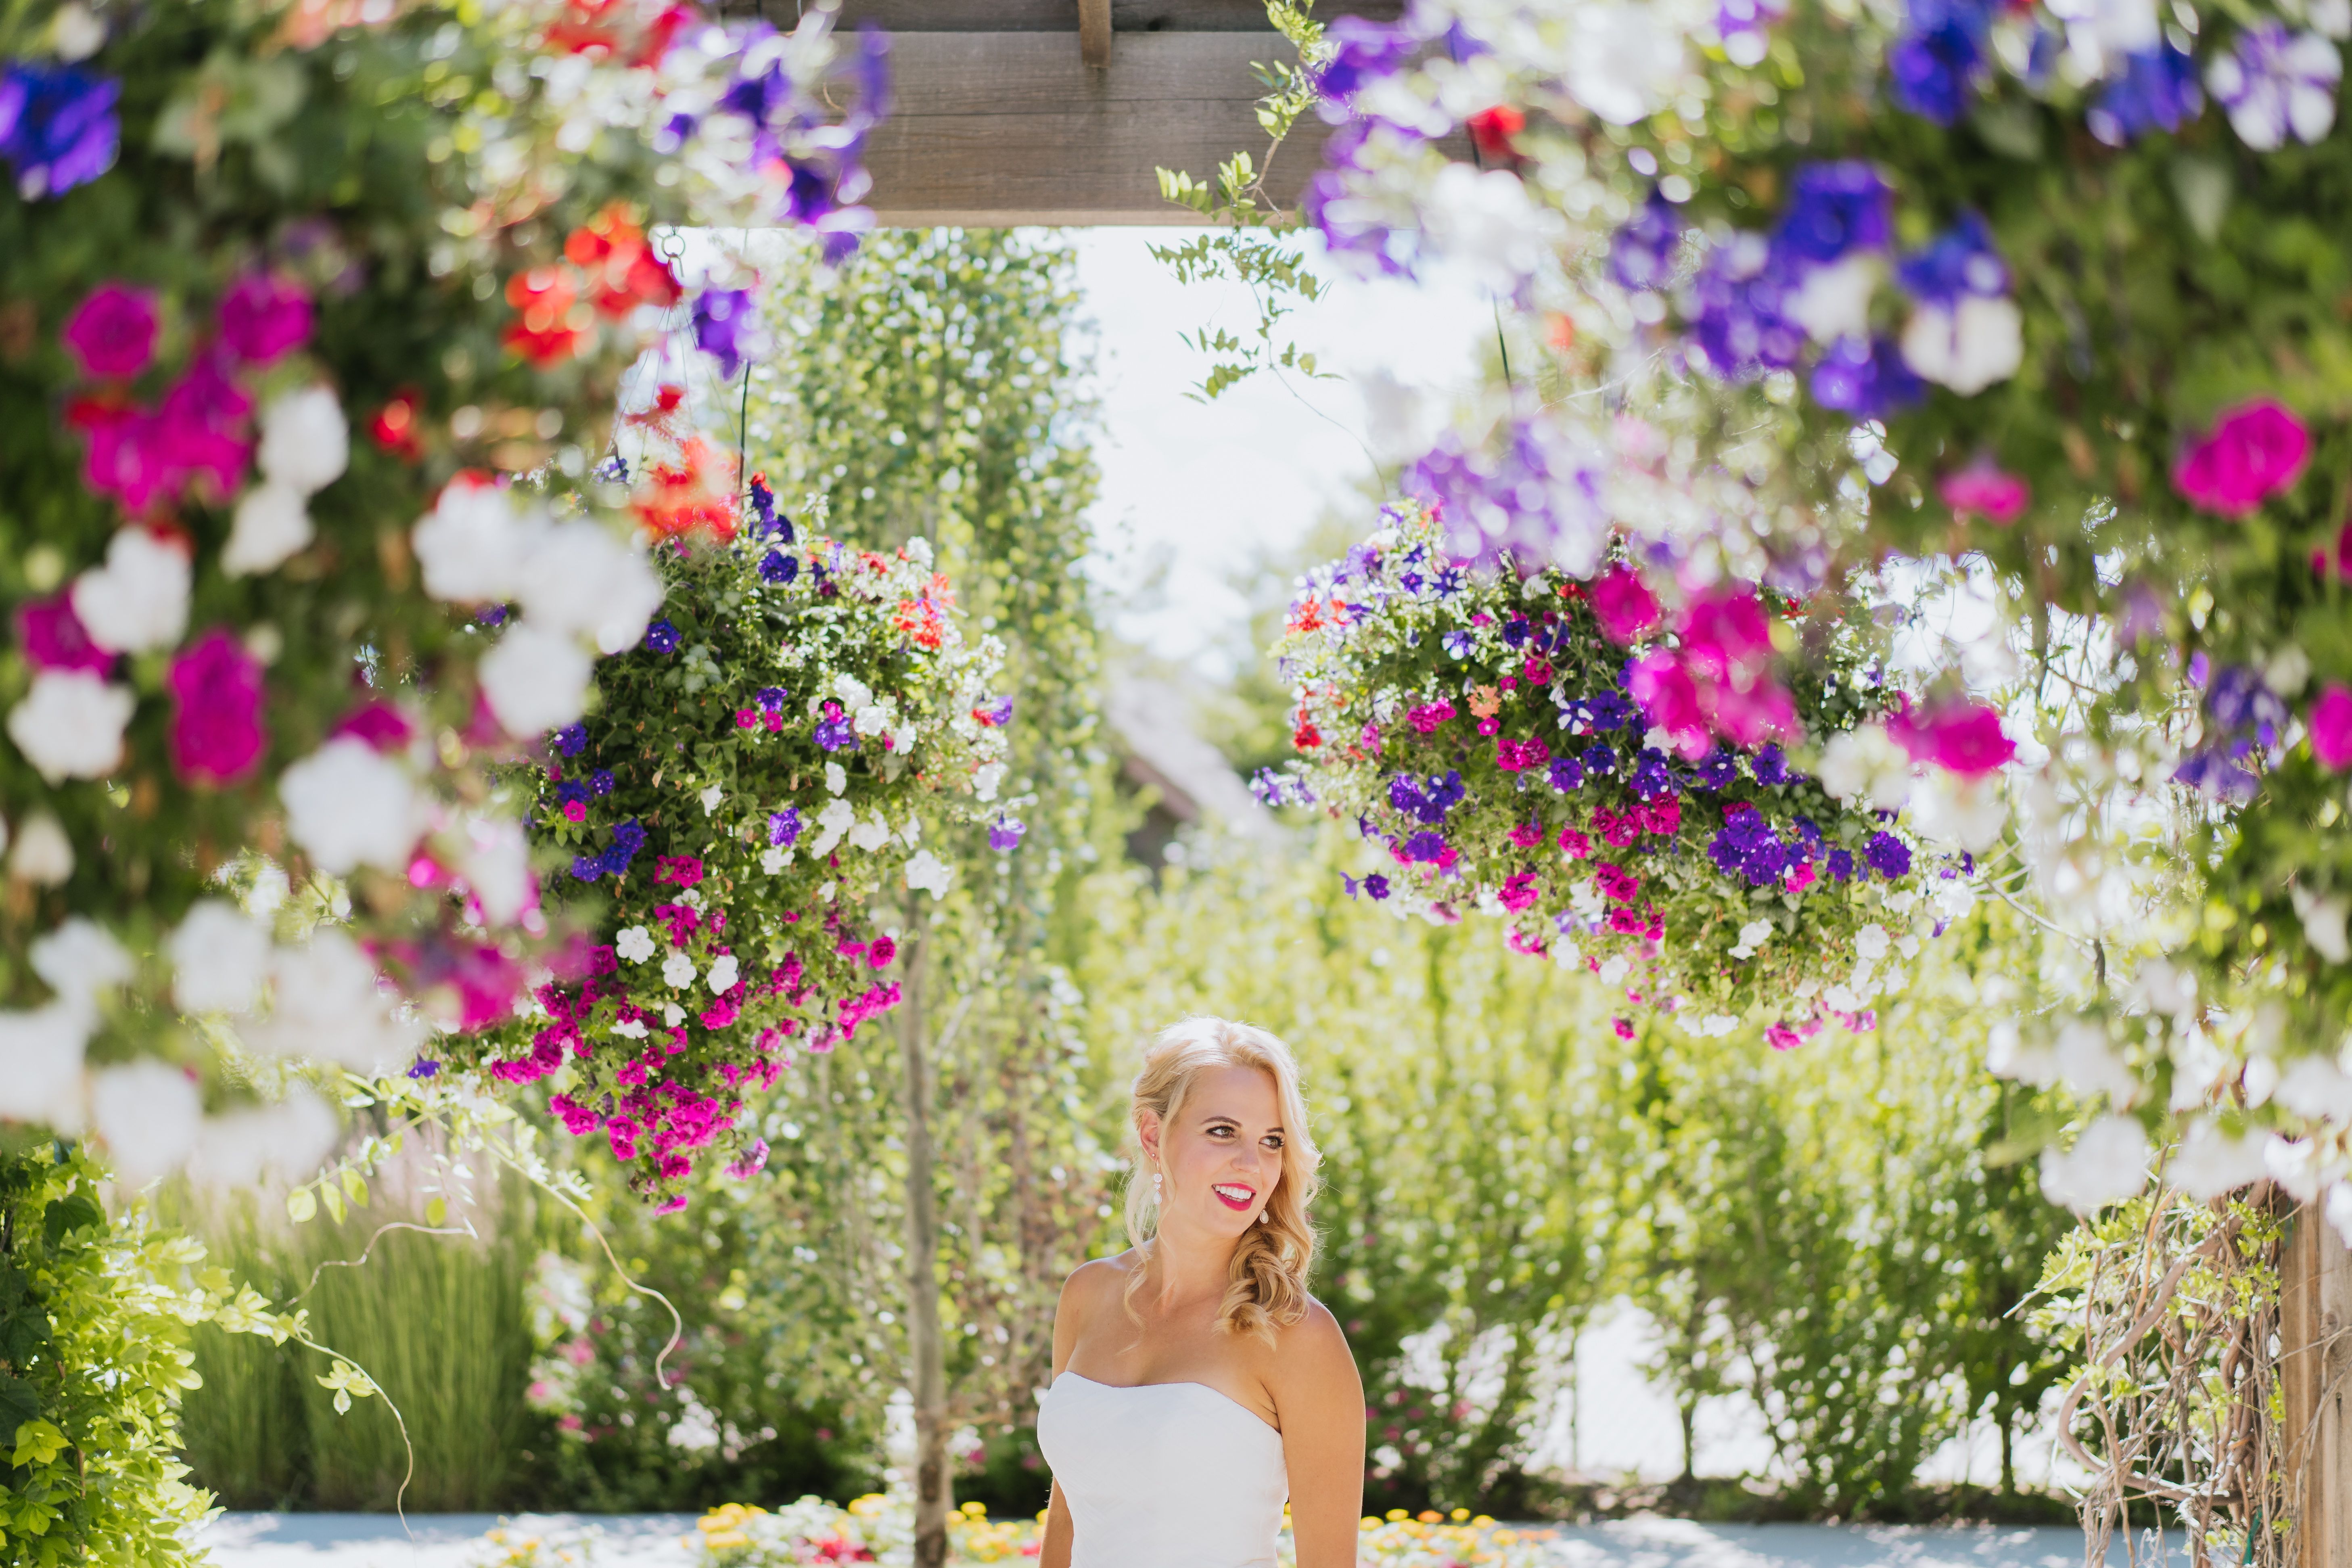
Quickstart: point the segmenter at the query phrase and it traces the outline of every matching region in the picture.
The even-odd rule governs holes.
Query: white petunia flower
[[[363,864],[395,872],[404,870],[421,827],[419,801],[406,769],[354,737],[342,737],[331,741],[285,771],[278,784],[290,837],[321,869],[339,877]]]
[[[2316,1143],[2309,1138],[2290,1140],[2273,1132],[2265,1142],[2262,1150],[2266,1174],[2300,1204],[2315,1202],[2327,1175]]]
[[[824,778],[828,792],[835,795],[840,795],[845,791],[847,780],[845,770],[837,762],[828,761],[824,765]]]
[[[696,977],[696,969],[692,959],[682,951],[673,950],[666,956],[661,972],[664,983],[673,988],[683,988],[692,984]]]
[[[2104,1092],[2117,1109],[2127,1108],[2139,1098],[2143,1087],[2138,1078],[2111,1046],[2105,1030],[2099,1023],[2079,1018],[2061,1030],[2053,1052],[2060,1079],[2080,1098]]]
[[[1859,249],[1832,263],[1811,268],[1784,305],[1785,313],[1818,342],[1830,343],[1843,338],[1867,339],[1870,331],[1870,310],[1873,295],[1885,270],[1882,257]]]
[[[601,652],[613,655],[636,646],[666,597],[662,581],[643,552],[631,548],[602,525],[583,518],[553,525],[534,538],[516,595],[530,621],[547,629],[593,637]]]
[[[316,534],[303,494],[289,486],[270,481],[248,490],[236,507],[231,533],[221,556],[222,570],[231,577],[270,572],[310,544]]]
[[[2145,1132],[2137,1120],[2111,1114],[2091,1124],[2069,1151],[2044,1150],[2041,1157],[2041,1184],[2048,1198],[2083,1216],[2137,1194],[2146,1183],[2151,1150]]]
[[[685,1016],[684,1009],[674,1002],[663,1004],[662,1016],[666,1026],[675,1028],[683,1023]]]
[[[2352,1121],[2352,1079],[2326,1057],[2307,1056],[2295,1061],[2283,1072],[2273,1092],[2274,1100],[2294,1113],[2312,1121],[2341,1123]]]
[[[1740,929],[1738,944],[1732,950],[1732,956],[1743,960],[1752,958],[1757,951],[1778,933],[1778,927],[1769,921],[1759,920],[1744,924]]]
[[[891,840],[892,833],[878,809],[866,821],[855,825],[847,834],[848,841],[854,847],[869,852],[880,849]]]
[[[119,1182],[134,1190],[177,1170],[194,1150],[202,1121],[202,1095],[184,1071],[163,1062],[151,1059],[107,1068],[95,1075],[90,1086],[91,1122],[108,1148]]]
[[[655,951],[655,942],[647,928],[640,924],[623,929],[616,936],[615,950],[619,957],[630,963],[641,963],[650,958]]]
[[[735,987],[740,978],[739,961],[734,954],[720,954],[711,965],[704,982],[714,994],[723,994]]]
[[[1468,268],[1472,277],[1498,294],[1514,292],[1567,237],[1567,225],[1559,214],[1531,199],[1517,174],[1497,168],[1479,172],[1467,163],[1448,163],[1430,184],[1422,205],[1423,233],[1434,247]]]
[[[908,861],[905,870],[906,885],[912,890],[930,892],[935,900],[943,898],[954,880],[954,868],[929,850],[918,852]]]
[[[703,788],[698,795],[707,817],[714,813],[723,799],[723,787],[715,784]]]
[[[2352,914],[2352,902],[2342,897],[2322,897],[2299,885],[2289,889],[2291,900],[2309,945],[2328,963],[2342,963],[2352,958],[2352,940],[2347,940],[2347,917]]]
[[[30,1011],[0,1012],[0,1120],[39,1124],[62,1136],[78,1135],[83,1127],[82,1088],[83,1053],[94,1023],[87,1009],[60,1002]]]
[[[2231,50],[2216,56],[2207,68],[2207,81],[2243,142],[2259,151],[2273,151],[2282,146],[2290,132],[2301,142],[2315,144],[2333,128],[2343,64],[2336,44],[2317,31],[2291,35],[2278,21],[2266,19],[2241,30]]]
[[[974,775],[976,799],[983,803],[993,801],[1007,772],[1006,766],[1000,763],[988,763],[977,769]]]
[[[1818,774],[1824,788],[1844,804],[1878,810],[1898,810],[1908,797],[1912,777],[1910,759],[1879,724],[1866,724],[1833,736],[1825,745]]]
[[[519,595],[526,576],[526,565],[537,533],[548,527],[543,512],[520,512],[506,489],[488,485],[454,482],[445,489],[435,508],[412,529],[411,544],[421,567],[425,589],[437,600],[464,603],[509,600]]]
[[[306,497],[330,485],[346,471],[349,457],[349,427],[341,405],[330,389],[316,384],[289,391],[274,399],[260,416],[256,464],[270,483]]]
[[[763,873],[770,875],[779,875],[793,861],[794,852],[789,848],[778,847],[770,847],[761,852],[761,864]]]
[[[617,1020],[610,1026],[611,1033],[621,1037],[637,1040],[645,1039],[649,1032],[648,1025],[637,1020]]]
[[[412,1058],[425,1037],[423,1025],[394,1016],[373,961],[341,930],[320,927],[302,946],[275,948],[270,962],[271,1007],[265,1021],[239,1024],[239,1034],[255,1050],[289,1058],[336,1063],[364,1074],[383,1074]]]
[[[9,738],[52,786],[69,777],[102,778],[121,762],[123,732],[137,703],[129,689],[109,683],[89,670],[44,669],[35,676],[28,695],[10,711],[5,724]]]
[[[1889,934],[1882,925],[1873,922],[1864,926],[1855,932],[1854,948],[1857,954],[1863,961],[1874,963],[1885,956],[1890,947]]]
[[[192,574],[188,551],[175,540],[168,540],[138,526],[127,526],[113,534],[104,565],[84,571],[73,583],[69,595],[75,613],[97,646],[113,652],[134,652],[177,644],[187,627]]]
[[[278,1105],[233,1111],[202,1123],[187,1169],[193,1183],[219,1191],[254,1187],[271,1171],[291,1184],[314,1177],[341,1138],[341,1125],[330,1103],[306,1085],[295,1083]]]
[[[837,798],[829,802],[816,818],[817,837],[807,847],[813,859],[820,859],[831,852],[840,840],[856,824],[855,809],[845,800]]]
[[[2015,303],[2010,300],[1967,293],[1949,305],[1924,304],[1916,309],[1899,341],[1905,363],[1918,375],[1968,396],[2014,374],[2022,362],[2021,316]]]
[[[2230,1137],[2212,1121],[2201,1119],[2192,1123],[2184,1141],[2165,1165],[2165,1182],[2200,1201],[2210,1201],[2264,1177],[2263,1137]]]
[[[73,917],[33,942],[29,951],[30,966],[63,1003],[94,1011],[100,993],[129,982],[136,973],[135,960],[109,931],[86,917]]]
[[[509,924],[535,902],[536,885],[530,864],[529,848],[520,824],[509,817],[484,815],[467,817],[459,826],[462,843],[456,866],[479,904],[483,921],[493,927]]]
[[[1569,53],[1565,85],[1570,97],[1600,118],[1615,125],[1633,125],[1655,112],[1680,88],[1686,67],[1683,31],[1653,5],[1620,3],[1584,5],[1575,12],[1574,47]]]
[[[70,879],[77,860],[70,842],[55,816],[42,811],[25,821],[16,838],[8,864],[10,876],[38,886],[59,886]]]
[[[527,737],[572,722],[584,714],[586,695],[593,672],[593,658],[572,637],[526,622],[511,626],[495,647],[478,662],[478,676],[483,692],[499,722],[511,736]]]
[[[1604,985],[1614,986],[1622,983],[1631,970],[1631,962],[1624,954],[1617,954],[1605,961],[1597,972],[1597,976]]]
[[[262,925],[226,901],[206,899],[195,902],[166,942],[164,952],[174,969],[173,1000],[180,1012],[190,1015],[252,1012],[268,970],[271,942]]]

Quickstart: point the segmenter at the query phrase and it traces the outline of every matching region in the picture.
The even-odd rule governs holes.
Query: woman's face
[[[1236,1239],[1257,1220],[1282,1176],[1286,1142],[1279,1095],[1272,1074],[1255,1068],[1235,1065],[1201,1071],[1171,1124],[1161,1128],[1153,1114],[1146,1111],[1138,1128],[1146,1152],[1155,1158],[1162,1179],[1160,1227]]]

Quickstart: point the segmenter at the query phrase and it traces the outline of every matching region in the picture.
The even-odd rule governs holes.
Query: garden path
[[[1673,1520],[1642,1520],[1559,1529],[1550,1559],[1561,1568],[2074,1568],[2083,1560],[2080,1532],[2064,1528],[1932,1528],[1887,1526],[1716,1525]],[[379,1515],[232,1513],[222,1516],[198,1535],[218,1568],[468,1568],[484,1558],[483,1537],[500,1521],[489,1515],[411,1515],[409,1537],[391,1517]],[[693,1529],[693,1515],[604,1516],[592,1521],[599,1535],[593,1568],[683,1568],[690,1562],[679,1541]],[[592,1522],[568,1516],[525,1516],[510,1521],[514,1531],[562,1542]],[[2126,1556],[2118,1542],[2108,1560],[2121,1565]]]

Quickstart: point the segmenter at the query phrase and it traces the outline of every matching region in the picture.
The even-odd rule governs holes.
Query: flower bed
[[[550,1105],[574,1135],[603,1135],[641,1194],[676,1208],[702,1151],[723,1144],[730,1174],[747,1178],[763,1163],[767,1146],[738,1123],[751,1093],[770,1084],[803,1051],[826,1052],[898,1001],[895,938],[870,926],[866,901],[885,888],[944,895],[953,871],[923,840],[950,814],[995,816],[994,839],[1009,851],[1021,829],[989,806],[1004,774],[1010,700],[994,694],[1003,656],[996,638],[964,639],[950,587],[919,538],[890,557],[854,550],[784,516],[756,478],[748,517],[681,534],[661,551],[667,607],[640,648],[604,662],[596,712],[557,733],[547,767],[533,770],[532,837],[570,860],[560,897],[591,912],[594,938],[572,973],[539,989],[535,1016],[451,1045],[446,1055],[514,1085],[565,1075]]]
[[[1454,557],[1430,510],[1409,503],[1383,510],[1384,528],[1337,565],[1309,577],[1275,652],[1297,700],[1294,741],[1307,760],[1258,784],[1267,801],[1311,803],[1355,822],[1386,858],[1349,889],[1406,913],[1456,920],[1471,907],[1508,921],[1515,950],[1590,968],[1634,1003],[1666,1009],[1708,1033],[1726,1033],[1751,1003],[1772,1000],[1769,1040],[1783,1049],[1828,1023],[1872,1027],[1871,996],[1902,984],[1901,965],[1970,900],[1968,857],[1935,857],[1871,797],[1883,773],[1907,789],[1908,760],[1864,727],[1892,717],[1906,735],[1930,727],[1882,688],[1844,626],[1792,601],[1727,585],[1696,595],[1675,622],[1622,565],[1580,579],[1555,569],[1477,571]],[[1820,659],[1818,677],[1784,690],[1768,672],[1775,645],[1805,646]],[[1799,770],[1785,747],[1826,741],[1821,778]]]

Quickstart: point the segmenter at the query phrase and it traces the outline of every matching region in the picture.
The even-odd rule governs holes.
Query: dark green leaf
[[[99,1205],[86,1194],[77,1193],[57,1200],[48,1205],[44,1215],[44,1232],[48,1246],[53,1248],[58,1245],[63,1237],[78,1227],[102,1225],[105,1216]]]

